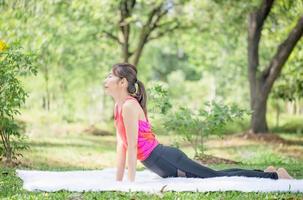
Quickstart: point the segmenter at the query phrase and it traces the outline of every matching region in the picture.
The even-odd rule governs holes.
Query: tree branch
[[[159,26],[158,24],[161,18],[168,13],[168,12],[172,7],[172,6],[168,8],[161,12],[161,10],[159,10],[159,14],[157,16],[156,20],[152,23],[151,24],[150,31],[152,31]]]
[[[263,89],[266,91],[270,91],[271,88],[274,82],[280,74],[284,65],[295,46],[302,36],[303,34],[303,14],[299,19],[296,25],[289,34],[288,36],[279,46],[276,53],[272,59],[269,65],[262,73],[262,79],[265,80],[265,84]]]
[[[129,52],[129,57],[131,57],[137,50],[137,49],[131,52]]]
[[[151,41],[152,40],[157,39],[163,36],[164,35],[174,31],[175,30],[179,28],[180,28],[180,24],[178,23],[176,24],[175,25],[171,27],[158,32],[158,34],[152,37],[153,36],[148,37],[147,42]]]
[[[160,28],[166,26],[170,24],[172,24],[177,21],[173,20],[170,20],[172,21],[168,21],[160,24],[156,24],[154,28],[155,29],[156,28]]]
[[[110,38],[114,40],[115,41],[117,41],[121,46],[122,44],[123,43],[119,40],[120,39],[111,33],[106,31],[101,31],[104,33]]]
[[[160,12],[163,5],[163,2],[160,3],[160,4],[153,9],[151,11],[148,16],[148,19],[145,25],[146,27],[150,27],[151,23],[152,25],[152,20],[155,15],[159,12]]]

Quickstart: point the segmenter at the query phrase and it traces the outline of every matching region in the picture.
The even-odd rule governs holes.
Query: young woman
[[[106,94],[112,96],[115,102],[114,111],[114,116],[116,131],[117,144],[116,148],[117,154],[117,166],[116,181],[122,181],[124,174],[125,165],[127,156],[128,176],[128,181],[133,182],[135,178],[137,159],[147,168],[162,177],[195,177],[204,178],[224,176],[237,176],[256,177],[276,179],[284,178],[287,179],[293,179],[284,168],[275,169],[274,167],[270,166],[263,171],[258,169],[250,170],[236,168],[220,170],[215,170],[202,165],[191,159],[182,151],[177,148],[161,144],[157,139],[152,131],[150,122],[148,121],[146,105],[147,97],[143,83],[137,79],[137,70],[135,66],[127,63],[118,63],[113,66],[111,71],[104,81],[104,86]]]

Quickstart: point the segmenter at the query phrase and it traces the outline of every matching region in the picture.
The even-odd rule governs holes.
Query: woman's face
[[[112,71],[111,70],[103,82],[104,84],[104,89],[105,93],[112,96],[118,93],[121,89],[121,84],[120,82],[121,78],[114,75]]]

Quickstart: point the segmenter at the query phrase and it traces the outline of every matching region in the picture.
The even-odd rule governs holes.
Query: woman
[[[114,98],[115,102],[114,113],[117,142],[117,166],[116,181],[122,181],[124,174],[125,165],[127,156],[128,172],[128,181],[133,182],[135,178],[137,158],[147,168],[162,177],[193,177],[206,178],[224,176],[237,176],[256,177],[276,179],[284,178],[287,179],[293,179],[283,167],[277,170],[271,166],[264,170],[250,170],[234,168],[233,169],[215,170],[202,165],[189,158],[184,152],[177,148],[160,144],[151,129],[151,125],[148,120],[146,106],[147,97],[143,83],[137,79],[137,70],[135,66],[127,63],[116,63],[113,67],[110,73],[104,81],[105,92]]]

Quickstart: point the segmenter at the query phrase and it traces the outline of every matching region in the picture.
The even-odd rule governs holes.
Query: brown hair
[[[120,77],[122,80],[122,78],[126,78],[128,82],[128,86],[127,90],[130,94],[132,96],[136,98],[141,106],[146,116],[147,116],[147,111],[146,107],[147,101],[147,97],[144,85],[142,82],[137,79],[137,70],[135,66],[131,64],[127,63],[116,63],[115,65],[114,63],[112,70],[114,75]],[[136,82],[138,85],[138,92],[136,89]]]

